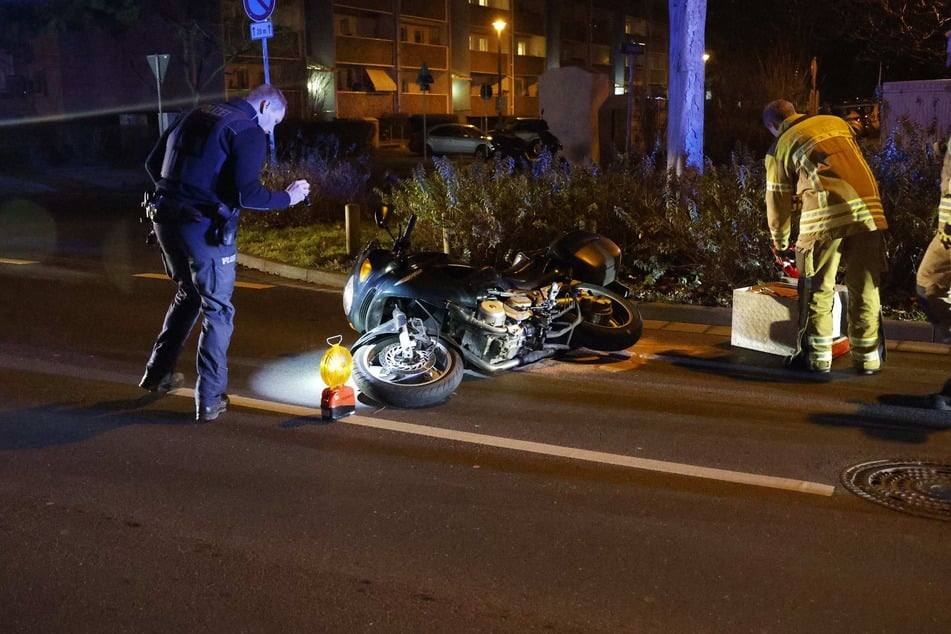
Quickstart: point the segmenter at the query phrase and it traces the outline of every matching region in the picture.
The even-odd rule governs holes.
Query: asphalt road
[[[904,513],[861,499],[841,486],[840,473],[853,464],[888,458],[921,458],[951,463],[948,415],[907,406],[951,376],[951,355],[894,348],[882,375],[858,378],[840,361],[828,381],[819,382],[784,370],[779,358],[730,348],[728,328],[651,319],[643,340],[624,354],[546,362],[491,378],[470,374],[446,405],[424,410],[389,410],[361,401],[356,416],[331,422],[314,415],[321,386],[316,367],[331,335],[354,339],[341,313],[339,291],[243,270],[235,297],[238,319],[229,362],[237,405],[214,423],[195,426],[189,393],[156,399],[135,387],[172,290],[153,251],[141,244],[132,196],[96,195],[0,204],[0,606],[0,630],[16,632],[947,632],[951,626],[951,535],[947,522]],[[182,369],[193,382],[194,342],[186,349]]]

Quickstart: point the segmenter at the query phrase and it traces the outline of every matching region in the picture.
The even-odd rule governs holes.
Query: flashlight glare
[[[255,394],[265,399],[288,404],[314,408],[320,408],[323,388],[334,387],[325,382],[317,371],[328,348],[283,357],[263,366],[250,377],[250,385]]]

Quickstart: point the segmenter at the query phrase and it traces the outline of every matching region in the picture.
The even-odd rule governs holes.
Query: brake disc
[[[435,343],[434,339],[427,347],[422,347],[417,339],[417,345],[412,348],[412,353],[407,355],[404,347],[399,344],[394,344],[386,347],[380,354],[381,364],[389,371],[402,374],[415,373],[431,369],[435,362]]]

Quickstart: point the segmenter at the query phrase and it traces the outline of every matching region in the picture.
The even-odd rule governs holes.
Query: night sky
[[[841,17],[827,0],[709,0],[707,7],[706,46],[715,56],[719,51],[721,60],[738,60],[751,59],[777,47],[785,47],[799,53],[804,59],[817,58],[819,87],[824,102],[834,102],[857,98],[865,99],[873,97],[880,77],[883,82],[917,79],[942,79],[950,77],[944,63],[946,41],[942,36],[920,43],[926,52],[933,52],[933,57],[927,62],[903,55],[900,45],[897,52],[882,53],[874,50],[882,44],[856,31],[853,23]],[[865,0],[841,0],[836,6],[867,11],[872,4]]]

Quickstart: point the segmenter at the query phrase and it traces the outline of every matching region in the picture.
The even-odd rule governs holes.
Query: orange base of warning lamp
[[[847,336],[843,335],[833,341],[832,350],[832,354],[833,358],[837,358],[849,352],[850,350],[850,342]]]
[[[355,413],[355,394],[353,388],[346,385],[334,387],[335,388],[328,387],[323,390],[321,401],[321,412],[323,420],[335,420]]]

